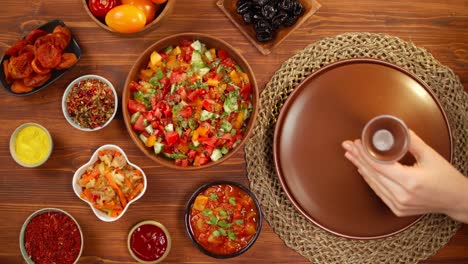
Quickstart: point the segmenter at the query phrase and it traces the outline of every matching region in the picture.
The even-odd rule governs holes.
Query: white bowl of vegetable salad
[[[108,144],[100,147],[96,150],[89,161],[78,169],[74,174],[72,184],[74,192],[78,197],[89,205],[96,216],[101,220],[107,222],[112,222],[121,218],[125,213],[131,204],[141,198],[146,191],[147,183],[146,175],[140,167],[130,162],[122,149],[115,145]]]
[[[65,118],[71,126],[82,131],[94,131],[99,130],[107,126],[112,121],[116,114],[118,106],[118,97],[115,89],[111,82],[102,76],[94,75],[85,75],[76,79],[69,84],[64,93],[62,99],[62,110]]]
[[[241,148],[248,138],[253,127],[258,110],[258,89],[252,69],[242,55],[230,45],[222,40],[205,34],[195,33],[183,33],[164,38],[151,45],[136,61],[127,78],[122,97],[122,108],[126,126],[131,138],[144,153],[153,160],[171,168],[184,169],[196,169],[210,167],[225,161]]]

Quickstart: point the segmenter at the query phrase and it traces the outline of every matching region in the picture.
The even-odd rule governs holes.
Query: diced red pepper
[[[209,158],[204,154],[202,153],[200,153],[195,157],[193,165],[196,166],[200,166],[205,164],[209,162]]]
[[[184,80],[184,76],[183,73],[179,73],[179,72],[172,71],[170,77],[170,83],[173,84],[182,82]]]
[[[228,57],[228,56],[227,52],[221,49],[219,49],[217,53],[218,59],[219,57],[222,61],[223,60]]]
[[[251,83],[248,83],[246,84],[241,88],[240,93],[241,96],[244,101],[247,101],[249,98],[251,91]]]
[[[146,108],[145,105],[142,104],[135,100],[130,99],[128,102],[128,109],[131,114],[138,112],[146,112]]]
[[[133,125],[132,128],[137,131],[142,132],[146,131],[145,130],[144,119],[146,119],[141,114]]]
[[[188,167],[188,159],[176,159],[175,162],[176,165],[183,167]]]
[[[191,117],[193,113],[193,111],[192,107],[191,107],[187,105],[188,106],[184,106],[184,108],[179,111],[178,114],[182,117],[186,119]]]
[[[191,45],[193,41],[192,41],[188,39],[183,39],[179,41],[179,45],[182,47],[186,47]]]
[[[184,47],[182,48],[183,60],[186,62],[191,62],[192,58],[192,56],[194,49],[190,46],[186,47]]]
[[[211,146],[216,146],[216,143],[218,139],[216,136],[208,137],[204,137],[200,136],[199,138],[198,136],[198,141],[203,144]]]
[[[137,82],[133,81],[132,81],[129,86],[130,90],[130,92],[135,92],[139,90],[140,86]]]
[[[169,146],[172,146],[179,142],[179,136],[178,132],[174,131],[171,132],[166,132],[165,135],[166,141]]]
[[[227,57],[228,58],[223,59],[221,62],[222,65],[227,67],[234,68],[235,66],[235,64],[231,58]]]
[[[196,151],[192,149],[187,153],[187,157],[190,159],[194,159],[197,154],[197,151]]]
[[[160,55],[162,60],[167,60],[168,59],[168,55],[164,52],[159,52],[159,56]]]

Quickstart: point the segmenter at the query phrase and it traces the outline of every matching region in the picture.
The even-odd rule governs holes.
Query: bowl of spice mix
[[[66,89],[62,98],[62,108],[65,118],[70,125],[82,131],[94,131],[99,130],[107,126],[114,119],[118,105],[118,97],[115,89],[111,82],[102,76],[94,75],[84,75],[71,82]]]
[[[80,227],[78,223],[70,214],[63,210],[54,208],[43,208],[31,214],[26,220],[22,226],[19,239],[21,253],[27,264],[70,263],[77,263],[83,251],[83,235]]]
[[[35,123],[25,123],[16,128],[11,136],[9,145],[12,158],[21,166],[31,168],[37,167],[45,163],[51,155],[53,144],[52,137],[46,128],[39,124]]]

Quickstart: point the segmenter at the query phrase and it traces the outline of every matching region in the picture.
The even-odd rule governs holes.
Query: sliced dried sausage
[[[53,44],[49,42],[45,43],[43,43],[43,44],[36,48],[36,54],[35,52],[36,57],[41,65],[46,68],[55,68],[60,63],[61,59],[62,50]]]
[[[46,74],[52,70],[50,68],[46,68],[41,65],[37,58],[34,58],[31,64],[33,71],[39,74]]]
[[[6,55],[15,56],[19,53],[19,51],[23,49],[27,44],[27,41],[23,39],[18,41],[14,44],[14,45],[7,49],[5,52]]]
[[[28,77],[33,71],[31,64],[31,63],[34,58],[34,54],[30,52],[26,52],[18,56],[12,57],[11,56],[9,66],[11,75],[13,79],[20,79]]]
[[[41,29],[37,29],[32,31],[26,36],[25,40],[30,44],[34,44],[35,41],[40,37],[44,36],[48,34],[47,32]]]
[[[11,86],[11,91],[15,93],[25,93],[29,92],[33,90],[33,87],[27,86],[24,84],[23,80],[15,80]]]

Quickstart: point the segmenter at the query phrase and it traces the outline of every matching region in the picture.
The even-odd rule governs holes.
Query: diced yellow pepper
[[[145,146],[148,147],[153,147],[156,141],[156,136],[152,134],[152,135],[149,136],[146,141]]]
[[[218,86],[219,82],[219,80],[213,79],[208,79],[206,83],[210,86]]]
[[[181,50],[179,46],[178,46],[171,51],[171,55],[177,55],[181,54]]]
[[[212,54],[211,55],[213,60],[214,60],[217,58],[216,54],[216,50],[213,48],[208,51]]]
[[[153,51],[150,56],[150,61],[153,66],[155,66],[159,64],[161,62],[162,58],[160,54],[158,52],[154,51]]]
[[[231,71],[229,75],[230,75],[230,79],[232,80],[235,85],[240,86],[241,84],[241,80],[237,72],[238,71],[232,70],[234,71]]]
[[[242,124],[244,120],[244,111],[243,113],[242,111],[238,113],[234,123],[233,126],[236,129],[240,129],[242,126]]]

